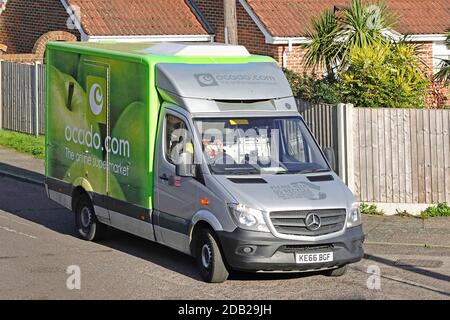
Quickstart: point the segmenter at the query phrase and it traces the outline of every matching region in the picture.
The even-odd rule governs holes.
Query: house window
[[[450,59],[450,49],[446,46],[444,41],[440,42],[434,42],[433,45],[433,64],[434,72],[437,73],[440,69],[440,65],[442,61],[442,60],[446,60]]]

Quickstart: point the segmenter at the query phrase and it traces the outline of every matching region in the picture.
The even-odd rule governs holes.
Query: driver
[[[224,153],[224,145],[221,139],[215,139],[215,137],[211,137],[210,139],[203,139],[203,143],[205,155],[210,159],[214,159],[219,155]]]

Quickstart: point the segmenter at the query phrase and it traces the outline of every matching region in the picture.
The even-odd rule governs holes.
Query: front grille
[[[346,209],[330,209],[328,210],[319,210],[297,211],[273,212],[270,215],[271,221],[276,231],[280,234],[298,236],[319,236],[334,233],[343,230],[346,219]],[[306,218],[311,213],[316,214],[320,219],[321,225],[319,229],[313,231],[308,229],[306,226]]]

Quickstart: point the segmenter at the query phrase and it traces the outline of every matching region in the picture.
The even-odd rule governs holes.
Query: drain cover
[[[401,260],[397,260],[395,263],[396,266],[410,267],[412,268],[416,267],[427,268],[438,268],[442,266],[444,262],[437,260],[421,260],[407,259],[403,259]]]

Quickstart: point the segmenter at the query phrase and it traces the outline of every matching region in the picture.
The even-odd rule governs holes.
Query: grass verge
[[[5,130],[0,130],[0,145],[9,148],[14,149],[19,152],[30,154],[39,159],[44,159],[45,155],[45,139],[43,136],[37,137],[21,133]]]
[[[362,214],[372,216],[382,216],[386,213],[383,212],[383,210],[379,210],[377,206],[375,204],[371,204],[371,205],[365,203],[361,203],[360,206],[360,210]]]
[[[435,206],[433,206],[428,208],[420,214],[422,219],[426,219],[436,217],[450,217],[450,206],[446,203],[442,203]]]

